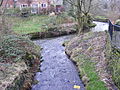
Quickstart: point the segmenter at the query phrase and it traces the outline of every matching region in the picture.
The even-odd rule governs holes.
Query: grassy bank
[[[13,25],[10,24],[21,26],[19,24],[20,21],[22,24],[22,20],[17,21],[17,18],[12,17],[8,17],[6,16],[0,23],[0,57],[0,90],[26,90],[30,89],[34,80],[34,76],[37,71],[38,73],[40,62],[40,48],[33,43],[29,38],[21,36],[21,35],[13,33],[15,32],[9,28]],[[0,15],[0,19],[1,21],[1,17]],[[15,19],[12,19],[13,18]],[[5,23],[2,23],[3,22]]]
[[[104,22],[108,22],[108,18],[107,18],[104,16],[94,16],[94,20],[97,21]]]
[[[41,15],[35,15],[24,18],[22,17],[8,17],[9,21],[13,23],[12,26],[12,30],[15,30],[13,31],[19,34],[26,34],[38,32],[45,32],[50,28],[52,28],[59,25],[60,24],[69,23],[74,21],[74,19],[64,13],[62,14],[57,16],[55,15],[56,16]]]
[[[106,49],[106,42],[107,36],[105,32],[98,32],[92,33],[94,32],[90,32],[83,35],[79,36],[78,36],[74,38],[70,41],[65,44],[66,48],[66,52],[68,56],[69,55],[71,60],[73,60],[76,64],[80,72],[80,76],[85,85],[86,89],[87,90],[104,90],[113,89],[114,87],[114,85],[110,77],[109,77],[110,75],[106,72],[107,64],[106,53],[105,55]],[[106,81],[107,80],[109,81]]]
[[[120,50],[116,48],[112,48],[111,55],[109,61],[109,66],[108,64],[109,68],[109,71],[112,76],[113,81],[114,81],[116,86],[120,89]]]
[[[0,46],[1,44],[0,51],[0,86],[1,90],[26,90],[30,89],[34,80],[34,76],[37,71],[39,70],[40,58],[39,54],[40,48],[37,46],[31,41],[28,38],[20,36],[21,35],[10,34],[11,35],[7,34],[1,36],[3,37],[1,38],[0,39]]]
[[[82,78],[82,79],[84,82],[85,85],[86,83],[86,90],[108,90],[105,86],[104,82],[100,80],[100,79],[95,69],[95,61],[94,63],[91,59],[84,55],[81,54],[76,57],[72,59],[76,62],[77,62],[78,69],[80,70],[80,74]]]

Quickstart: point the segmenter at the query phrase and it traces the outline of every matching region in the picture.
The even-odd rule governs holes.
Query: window
[[[36,8],[37,6],[38,8],[38,4],[32,4],[32,7]]]
[[[11,6],[8,4],[6,4],[6,7],[9,8]]]
[[[38,11],[38,4],[32,4],[32,8],[31,12],[33,13],[37,13]]]
[[[28,5],[26,4],[22,4],[21,7],[24,8],[28,7]]]
[[[43,8],[46,7],[46,4],[41,4],[41,8],[42,6]]]

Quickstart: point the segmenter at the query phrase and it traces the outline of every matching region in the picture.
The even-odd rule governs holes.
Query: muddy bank
[[[38,84],[34,85],[33,84],[32,90],[75,90],[78,88],[74,87],[76,85],[81,87],[81,89],[79,87],[78,90],[84,90],[85,90],[84,86],[81,80],[80,79],[77,71],[76,68],[71,61],[70,61],[65,53],[65,49],[62,45],[64,41],[69,40],[74,36],[63,36],[61,37],[49,39],[38,40],[34,42],[36,43],[36,44],[41,46],[43,49],[41,53],[43,61],[41,64],[41,72],[38,72],[35,77],[39,82]]]
[[[112,80],[111,75],[107,73],[107,68],[110,46],[109,48],[110,43],[107,43],[108,39],[107,41],[108,36],[107,36],[106,32],[91,32],[74,38],[69,42],[65,43],[66,50],[65,48],[66,53],[70,58],[72,60],[75,62],[80,72],[81,78],[86,86],[86,89],[89,90],[108,90],[106,89],[113,90],[117,90],[117,89]]]
[[[48,29],[48,30],[43,32],[39,32],[27,34],[29,37],[30,35],[30,39],[37,39],[50,38],[62,36],[76,33],[77,31],[76,27],[76,23],[69,23],[71,24],[67,23],[69,24],[64,24],[56,26],[53,27]]]

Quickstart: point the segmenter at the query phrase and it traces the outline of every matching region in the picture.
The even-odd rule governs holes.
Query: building
[[[13,8],[17,7],[20,8],[21,11],[24,7],[25,8],[30,7],[31,9],[31,13],[39,13],[43,11],[48,11],[53,9],[54,7],[54,11],[59,12],[63,10],[63,0],[4,0],[2,7],[3,6],[9,8]]]

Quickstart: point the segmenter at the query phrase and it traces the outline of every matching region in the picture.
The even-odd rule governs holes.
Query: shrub
[[[118,88],[120,89],[120,51],[114,48],[111,53],[111,59],[109,61],[109,65],[108,63],[109,69],[109,71],[112,76],[113,80]]]
[[[108,20],[109,19],[104,16],[96,16],[95,15],[94,20],[102,22],[107,22]]]
[[[18,8],[9,8],[11,9],[6,9],[5,13],[6,15],[15,16],[23,16],[23,17],[27,15],[27,16],[30,15],[31,9],[32,8],[22,8],[21,10]]]
[[[9,8],[11,9],[6,9],[5,14],[8,15],[12,16],[15,15],[19,16],[21,12],[19,8]]]
[[[30,15],[31,9],[32,8],[22,8],[20,15],[23,17],[28,17]]]
[[[120,25],[120,19],[119,19],[115,21],[116,26],[117,25]]]
[[[67,12],[64,12],[60,14],[57,16],[57,21],[59,24],[68,23],[73,23],[75,21],[73,17],[69,16]]]
[[[35,46],[33,42],[31,42],[28,38],[19,36],[20,35],[6,35],[8,36],[3,36],[2,40],[3,39],[0,43],[0,47],[1,45],[0,50],[0,62],[9,63],[7,62],[11,63],[22,60],[23,58],[26,54],[27,53],[33,53],[37,55],[38,55],[39,52],[37,51],[39,50],[37,46]]]

